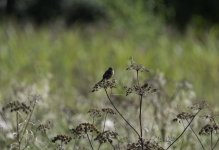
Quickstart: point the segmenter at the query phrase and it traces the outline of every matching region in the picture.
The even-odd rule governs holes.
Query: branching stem
[[[198,111],[190,121],[186,127],[184,129],[180,135],[164,150],[167,150],[174,144],[178,141],[185,132],[187,129],[191,124],[195,118],[201,110],[198,110]]]
[[[205,149],[200,139],[196,133],[193,129],[191,125],[190,124],[190,128],[198,140],[201,145],[203,150],[205,150]],[[189,123],[188,119],[187,121],[186,119],[187,123]]]
[[[93,150],[94,150],[93,146],[89,137],[88,133],[86,133],[89,143],[92,149]]]
[[[130,121],[126,121],[128,120],[124,118],[124,117],[116,107],[109,96],[109,95],[105,87],[104,89],[108,99],[109,100],[111,104],[114,108],[116,111],[121,117],[133,130],[138,136],[140,140],[141,137],[139,133],[137,131],[129,122]]]

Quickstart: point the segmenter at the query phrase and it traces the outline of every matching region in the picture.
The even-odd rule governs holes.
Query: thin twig
[[[191,125],[189,126],[192,131],[195,135],[201,145],[203,149],[204,150],[206,149],[204,148],[203,144],[198,136],[193,129]],[[189,121],[187,119],[186,120],[189,124]]]
[[[105,125],[108,112],[107,114],[106,112],[104,119],[104,124],[102,132],[104,132],[105,128]]]
[[[141,139],[143,135],[142,132],[142,96],[140,96],[140,108],[139,117],[140,129],[140,133]]]
[[[218,139],[214,145],[212,149],[213,150],[217,145],[219,141],[219,137]]]
[[[17,135],[18,149],[20,150],[21,146],[21,143],[19,129],[19,124],[18,111],[16,113],[16,129]]]
[[[194,119],[201,110],[198,110],[198,111],[191,120],[188,124],[184,129],[180,135],[164,150],[168,150],[172,145],[178,141],[185,132],[189,126],[190,126]]]
[[[36,100],[34,100],[34,103],[31,111],[28,119],[23,130],[23,133],[21,130],[22,133],[20,138],[20,142],[21,142],[24,136],[25,132],[27,128],[31,118],[36,104]]]
[[[98,150],[99,150],[102,144],[100,143],[99,142]]]
[[[139,117],[140,131],[140,137],[141,135],[140,141],[141,139],[141,144],[142,150],[144,149],[143,145],[144,146],[142,135],[143,137],[142,130],[142,100],[143,96],[141,94],[140,96],[140,102],[139,106],[140,104],[139,108],[140,106]],[[136,71],[137,77],[137,81],[138,87],[140,87],[139,78],[139,73],[138,75],[139,71],[138,70]]]
[[[180,150],[182,150],[182,147],[184,142],[184,138],[183,138],[181,143]],[[182,121],[183,128],[185,128],[184,122]]]
[[[107,91],[105,87],[104,89],[108,99],[109,100],[111,104],[114,108],[116,111],[121,117],[133,130],[138,136],[140,138],[142,137],[140,135],[135,128],[127,121],[116,107],[109,96]]]
[[[89,137],[88,133],[86,133],[88,139],[91,147],[92,149],[93,150],[94,150],[93,146]]]
[[[60,149],[62,150],[63,148],[63,142],[61,140]]]
[[[142,127],[142,98],[143,98],[141,94],[140,99],[140,108],[139,117],[140,129],[140,133],[141,139],[140,137],[142,150],[144,149],[143,145],[144,146],[143,140]]]
[[[213,149],[213,142],[212,131],[211,132],[211,150]]]

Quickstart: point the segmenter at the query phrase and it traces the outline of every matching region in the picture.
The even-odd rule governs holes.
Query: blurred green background
[[[212,0],[207,2],[203,1],[190,1],[186,2],[166,0],[129,0],[125,1],[107,0],[66,0],[62,1],[58,0],[3,0],[0,4],[1,19],[0,28],[0,91],[1,97],[7,95],[10,88],[17,84],[36,85],[41,84],[44,80],[48,81],[49,91],[51,95],[54,93],[64,95],[66,100],[74,96],[74,90],[85,96],[88,95],[89,88],[98,80],[101,78],[102,74],[108,66],[113,66],[116,71],[116,77],[120,78],[127,78],[126,74],[123,70],[127,65],[129,57],[133,56],[136,61],[155,71],[163,72],[168,79],[173,82],[186,79],[192,83],[198,96],[216,102],[219,95],[218,91],[219,81],[218,77],[219,73],[219,42],[218,11],[215,7],[218,1]]]

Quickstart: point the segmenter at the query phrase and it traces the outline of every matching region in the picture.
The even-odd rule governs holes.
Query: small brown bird
[[[114,71],[112,67],[109,67],[105,72],[103,75],[103,77],[101,81],[105,80],[109,80],[114,74]]]

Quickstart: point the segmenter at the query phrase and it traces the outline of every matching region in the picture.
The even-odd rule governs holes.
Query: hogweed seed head
[[[150,86],[148,82],[145,83],[145,84],[141,86],[135,85],[134,85],[131,87],[126,87],[126,86],[124,87],[126,91],[126,96],[127,96],[132,93],[142,96],[146,96],[147,94],[151,94],[157,92],[157,89],[153,88],[151,84]]]
[[[70,130],[76,137],[80,138],[84,137],[84,135],[90,132],[90,133],[94,133],[98,134],[99,132],[96,127],[92,124],[88,123],[83,123],[79,124],[75,129],[70,129]]]
[[[159,145],[156,141],[148,140],[143,140],[143,149],[146,150],[163,150],[165,149],[160,146]],[[137,143],[129,143],[127,146],[127,150],[138,150],[142,149],[141,143],[141,139],[140,141],[139,139]]]
[[[36,130],[39,131],[43,132],[41,133],[46,133],[47,130],[51,129],[51,125],[52,126],[50,121],[48,121],[48,122],[44,124],[40,124],[37,128]]]
[[[199,135],[209,135],[213,133],[217,133],[217,132],[219,129],[219,125],[218,125],[214,123],[212,124],[208,124],[201,128],[200,133],[199,131]]]
[[[60,141],[65,144],[67,144],[73,139],[69,136],[65,135],[59,135],[55,136],[52,140],[53,143],[57,142],[55,141]]]
[[[10,112],[14,112],[21,111],[27,114],[31,111],[31,109],[29,105],[28,107],[25,103],[17,101],[12,101],[14,102],[11,102],[5,105],[2,109],[3,111],[10,110]]]
[[[96,83],[92,89],[92,92],[95,92],[102,88],[107,89],[108,88],[113,89],[111,88],[116,88],[117,86],[117,81],[114,79],[110,80],[101,80],[100,82]]]
[[[128,70],[134,70],[138,72],[140,71],[141,72],[149,72],[149,70],[142,65],[141,64],[137,64],[132,58],[131,60],[131,64],[125,69]]]
[[[113,109],[109,108],[103,108],[102,111],[103,112],[108,114],[115,115],[116,113]]]
[[[117,139],[118,135],[118,133],[116,132],[111,131],[107,130],[107,131],[102,132],[98,134],[96,138],[93,140],[96,140],[101,144],[108,142],[112,144],[114,139]]]
[[[190,108],[194,110],[201,110],[207,107],[208,107],[208,105],[206,101],[200,101],[193,103],[193,104]]]
[[[101,117],[102,115],[102,114],[101,110],[97,109],[90,109],[88,112],[91,117]]]
[[[194,115],[186,112],[181,112],[183,113],[179,113],[177,116],[178,119],[185,120],[191,119],[195,116]]]

